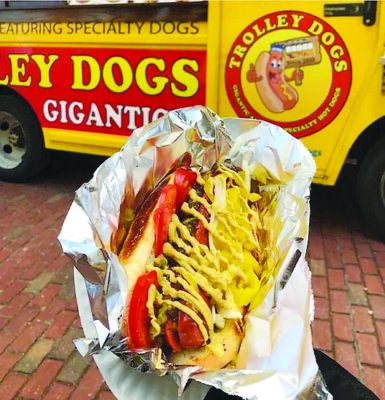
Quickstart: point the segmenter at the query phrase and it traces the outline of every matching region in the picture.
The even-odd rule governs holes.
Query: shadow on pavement
[[[31,183],[43,184],[58,183],[64,184],[69,183],[80,186],[83,183],[87,182],[92,178],[93,174],[97,167],[105,161],[107,157],[69,152],[53,151],[52,158],[46,170],[35,180]]]

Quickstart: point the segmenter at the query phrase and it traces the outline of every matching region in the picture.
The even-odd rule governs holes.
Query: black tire
[[[46,166],[50,158],[50,152],[45,149],[42,131],[38,120],[34,112],[28,104],[21,98],[16,95],[8,94],[6,95],[0,95],[0,180],[11,182],[24,182],[32,179],[38,176]]]
[[[361,211],[365,221],[384,242],[385,240],[385,136],[373,146],[366,154],[359,167],[357,178],[356,192]]]

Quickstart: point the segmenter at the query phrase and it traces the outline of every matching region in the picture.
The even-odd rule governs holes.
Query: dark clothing
[[[376,395],[367,388],[356,378],[334,360],[322,352],[315,350],[316,359],[329,391],[333,396],[333,400],[380,400]],[[240,398],[236,396],[231,396],[226,394],[220,390],[212,388],[209,391],[204,400],[239,400]]]

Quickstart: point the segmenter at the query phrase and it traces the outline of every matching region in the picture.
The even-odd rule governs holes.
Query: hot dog
[[[147,349],[159,346],[173,363],[181,365],[199,365],[207,370],[221,368],[230,364],[236,358],[242,339],[245,319],[261,286],[263,264],[266,260],[262,257],[260,240],[261,228],[258,202],[260,195],[250,191],[250,177],[243,171],[224,165],[219,165],[201,176],[198,172],[185,167],[176,169],[151,192],[137,211],[120,251],[119,258],[126,273],[128,288],[125,311],[122,320],[122,330],[130,350]]]
[[[272,49],[270,52],[262,52],[256,62],[255,66],[251,65],[247,77],[249,82],[255,82],[258,93],[266,108],[273,112],[277,113],[292,109],[298,101],[298,94],[294,88],[288,84],[287,79],[284,74],[284,61],[281,51]],[[293,80],[292,76],[289,80]],[[294,70],[294,75],[297,73]]]

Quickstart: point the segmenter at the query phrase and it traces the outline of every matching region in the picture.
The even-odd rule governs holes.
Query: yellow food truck
[[[314,156],[317,166],[314,183],[334,186],[345,163],[352,162],[358,165],[357,194],[365,219],[385,238],[385,72],[385,3],[373,1],[218,1],[142,2],[122,0],[16,1],[0,1],[0,179],[17,182],[33,178],[47,165],[50,149],[105,155],[110,155],[120,148],[134,129],[158,118],[172,109],[196,105],[206,105],[223,117],[255,118],[269,121],[280,126],[303,142]]]

